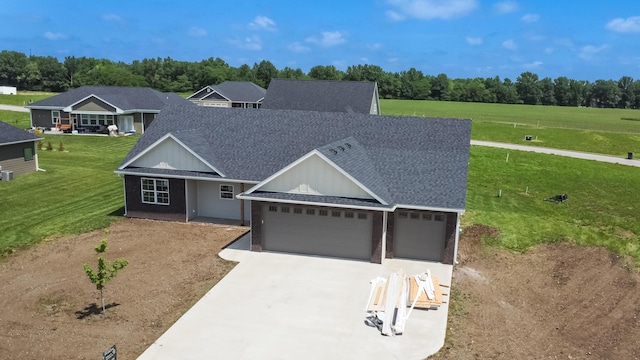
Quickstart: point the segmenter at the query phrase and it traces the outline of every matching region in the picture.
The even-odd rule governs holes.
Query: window
[[[142,194],[142,203],[165,205],[169,205],[169,180],[161,179],[141,178]]]
[[[60,111],[54,110],[55,111],[51,111],[52,120],[52,124],[56,124],[56,120],[60,118]]]
[[[422,215],[422,219],[425,220],[430,221],[432,219],[432,215],[428,213],[423,213]]]
[[[309,215],[315,215],[315,209],[309,208],[306,209],[306,214]]]
[[[295,213],[293,214],[301,214],[303,213],[302,208],[296,207],[295,207],[293,212]]]
[[[326,216],[328,215],[328,211],[326,210],[320,209],[319,212],[319,216]]]
[[[33,150],[31,147],[27,147],[26,149],[25,147],[23,151],[24,155],[24,159],[25,161],[29,161],[33,159]]]
[[[442,214],[437,214],[434,216],[434,220],[437,221],[444,221],[444,215]]]
[[[345,218],[353,219],[354,217],[354,213],[352,212],[345,212],[344,215]]]
[[[412,212],[411,214],[410,212],[410,217],[413,221],[414,220],[420,219],[420,215],[421,214]]]
[[[273,205],[271,205],[268,207],[268,211],[271,212],[277,212],[277,206]]]
[[[80,114],[81,121],[81,125],[88,126],[105,125],[103,126],[113,125],[115,121],[113,115],[107,115],[87,114]]]
[[[223,199],[233,199],[234,197],[234,186],[232,185],[222,185],[221,183],[220,188],[220,198]]]
[[[334,217],[339,217],[341,216],[341,212],[336,210],[332,210],[334,211],[331,211],[331,216]]]
[[[401,219],[407,219],[408,217],[408,213],[406,212],[399,212],[398,214],[398,218]]]
[[[367,213],[358,213],[358,219],[362,220],[366,220],[367,218]]]
[[[290,208],[286,206],[282,206],[281,208],[281,212],[284,213],[288,213],[290,212]]]

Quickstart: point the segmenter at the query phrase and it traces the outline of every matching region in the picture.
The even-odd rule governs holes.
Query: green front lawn
[[[24,129],[29,129],[31,125],[30,122],[30,115],[29,113],[10,111],[4,110],[0,110],[0,121],[4,122],[19,128]]]

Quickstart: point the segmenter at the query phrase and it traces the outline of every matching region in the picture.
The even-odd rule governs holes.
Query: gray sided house
[[[26,131],[0,121],[0,167],[4,170],[13,171],[14,175],[20,175],[36,171],[38,168],[38,161],[37,148],[35,143],[43,139]]]
[[[399,257],[453,263],[456,255],[460,217],[465,207],[471,124],[471,120],[398,117],[362,114],[288,110],[252,110],[172,106],[166,108],[128,154],[116,172],[124,179],[126,216],[179,221],[192,221],[200,218],[231,219],[251,227],[251,246],[253,251],[276,251],[364,260],[380,264],[384,258]]]
[[[265,89],[251,82],[245,81],[226,81],[218,85],[210,85],[201,89],[186,99],[200,106],[221,107],[246,108],[260,108],[266,92]]]
[[[271,79],[262,107],[265,109],[323,111],[369,114],[380,114],[380,108],[377,84],[373,82],[317,80]]]
[[[83,86],[30,104],[25,107],[30,109],[32,127],[54,128],[58,127],[64,130],[83,132],[106,132],[106,128],[110,125],[115,124],[120,132],[130,132],[143,133],[165,106],[171,104],[186,104],[191,105],[191,103],[174,93],[163,93],[150,88],[134,87],[99,86]]]

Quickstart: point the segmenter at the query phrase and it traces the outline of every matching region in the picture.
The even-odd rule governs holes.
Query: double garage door
[[[396,211],[395,218],[394,251],[394,257],[415,259],[433,261],[442,261],[445,245],[446,215],[430,212],[410,211],[401,211]]]
[[[262,211],[263,216],[262,231],[262,244],[264,250],[356,259],[369,260],[371,255],[372,231],[372,216],[369,212],[331,208],[309,207],[292,205],[264,204]]]

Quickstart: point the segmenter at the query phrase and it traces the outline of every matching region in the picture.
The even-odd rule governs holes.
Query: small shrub
[[[63,152],[65,149],[62,141],[60,141],[58,149],[59,152]]]
[[[53,150],[53,147],[50,141],[48,141],[47,144],[47,150]]]
[[[43,141],[38,141],[37,144],[37,148],[38,150],[42,150],[43,148]]]

